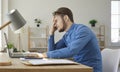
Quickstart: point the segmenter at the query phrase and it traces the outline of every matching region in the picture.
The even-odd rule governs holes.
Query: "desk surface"
[[[92,72],[92,68],[81,64],[79,65],[52,65],[38,66],[27,66],[23,64],[22,64],[20,60],[16,58],[12,58],[14,59],[11,59],[12,63],[12,65],[8,66],[0,66],[0,72],[49,72],[47,71],[52,72]]]

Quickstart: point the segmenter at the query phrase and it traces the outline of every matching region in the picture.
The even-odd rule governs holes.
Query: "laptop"
[[[11,53],[9,49],[7,48],[8,53],[9,55],[9,57],[14,58],[24,58],[28,56],[24,53]],[[8,47],[8,41],[6,33],[4,33],[5,41],[7,45],[7,47]]]

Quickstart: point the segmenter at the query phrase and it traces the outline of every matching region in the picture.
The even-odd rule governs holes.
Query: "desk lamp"
[[[15,9],[11,10],[8,14],[8,18],[9,16],[10,21],[7,22],[0,27],[0,30],[4,28],[5,27],[10,24],[11,29],[14,31],[18,30],[19,29],[23,26],[25,25],[26,21],[24,19],[17,10],[18,9]]]
[[[24,19],[17,10],[18,9],[15,9],[11,10],[8,14],[9,20],[11,20],[7,22],[0,27],[0,31],[1,30],[5,27],[10,24],[10,28],[14,31],[18,30],[19,29],[25,25],[26,21]],[[5,59],[1,53],[0,55],[0,66],[11,65],[12,64],[10,60],[5,60]],[[7,55],[6,57],[8,58]],[[2,58],[3,58],[3,59],[2,60]]]

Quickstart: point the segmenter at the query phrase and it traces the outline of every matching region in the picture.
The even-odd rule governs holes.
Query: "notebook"
[[[7,49],[8,53],[11,58],[17,58],[26,57],[26,54],[24,53],[11,53],[9,49]],[[6,33],[4,33],[5,41],[8,48],[8,39]]]

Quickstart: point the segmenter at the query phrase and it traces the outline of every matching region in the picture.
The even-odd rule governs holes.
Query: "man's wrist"
[[[47,58],[47,54],[46,53],[42,53],[43,57],[43,58]]]
[[[38,57],[41,58],[47,58],[47,54],[45,53],[37,53]]]
[[[49,35],[54,35],[54,32],[50,32]]]

